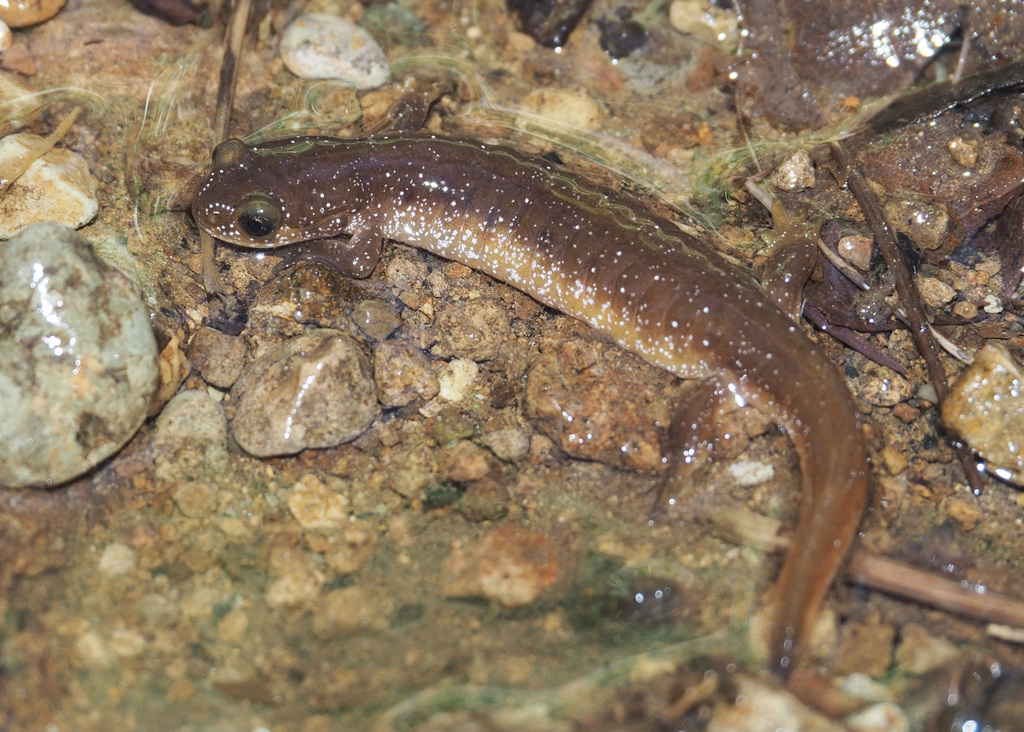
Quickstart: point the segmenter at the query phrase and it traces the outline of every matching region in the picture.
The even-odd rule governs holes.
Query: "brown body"
[[[355,141],[302,137],[249,147],[235,140],[222,144],[214,154],[213,172],[197,196],[193,211],[198,224],[218,238],[240,245],[265,248],[349,234],[354,261],[375,263],[383,238],[404,242],[488,273],[527,293],[543,303],[589,323],[646,360],[684,378],[713,378],[729,395],[759,407],[789,432],[798,452],[804,479],[801,516],[772,601],[771,664],[786,676],[857,529],[866,498],[869,461],[854,402],[831,362],[764,294],[746,270],[723,259],[711,247],[633,201],[512,150],[473,142],[412,136]]]

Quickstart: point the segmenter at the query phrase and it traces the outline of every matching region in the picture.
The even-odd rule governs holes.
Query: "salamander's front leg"
[[[346,236],[302,242],[289,247],[288,254],[275,270],[279,271],[299,261],[310,260],[320,261],[334,268],[345,276],[358,279],[368,278],[379,262],[383,245],[382,235],[376,229],[366,229],[355,232],[352,236]]]
[[[655,515],[667,505],[691,506],[697,494],[696,487],[697,472],[705,469],[710,460],[714,445],[717,425],[723,415],[737,407],[735,394],[729,389],[725,380],[711,378],[688,382],[677,405],[664,450],[669,466],[659,487],[652,515]]]

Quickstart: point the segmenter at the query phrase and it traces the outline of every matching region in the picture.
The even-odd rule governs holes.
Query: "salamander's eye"
[[[237,222],[242,231],[254,238],[261,238],[273,233],[277,230],[281,222],[281,215],[280,210],[271,200],[264,198],[254,198],[244,203],[238,211]]]

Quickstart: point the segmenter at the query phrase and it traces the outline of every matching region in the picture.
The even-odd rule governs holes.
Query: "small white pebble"
[[[883,702],[872,706],[846,719],[847,727],[854,732],[907,732],[910,728],[909,722],[905,712],[900,707],[888,702]]]
[[[758,485],[766,482],[770,480],[774,477],[774,468],[770,464],[754,461],[743,460],[736,462],[729,466],[729,471],[738,485],[746,487]]]
[[[443,368],[439,377],[440,389],[439,398],[449,402],[458,402],[469,395],[473,382],[480,370],[476,362],[465,359],[456,358]]]
[[[531,92],[522,99],[519,105],[522,116],[520,123],[529,126],[531,121],[530,115],[553,121],[571,128],[594,132],[599,131],[604,125],[605,114],[602,105],[584,92],[556,87],[545,87]]]
[[[6,51],[11,45],[13,41],[12,33],[7,24],[0,21],[0,52]]]
[[[383,50],[368,32],[348,19],[338,16],[320,13],[310,13],[299,16],[285,31],[282,37],[280,51],[282,59],[289,70],[301,78],[312,79],[340,79],[360,89],[372,89],[385,83],[390,75],[390,68]]]
[[[805,149],[798,149],[781,163],[771,175],[771,181],[776,188],[784,191],[795,192],[815,187],[816,179],[814,165],[810,155]]]
[[[101,557],[98,567],[100,572],[108,576],[124,575],[134,570],[136,565],[135,552],[129,547],[124,544],[115,542],[106,546]]]

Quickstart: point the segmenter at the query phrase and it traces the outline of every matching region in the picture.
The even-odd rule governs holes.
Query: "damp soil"
[[[170,26],[119,1],[71,1],[54,19],[15,34],[34,59],[33,76],[3,70],[6,123],[44,134],[64,108],[87,108],[63,144],[84,156],[100,182],[100,215],[82,234],[128,249],[169,363],[181,364],[184,419],[154,416],[121,452],[85,477],[47,491],[0,492],[0,729],[107,730],[598,729],[697,729],[755,685],[781,695],[758,653],[758,612],[766,604],[782,555],[738,542],[712,514],[733,504],[793,526],[799,509],[799,466],[786,436],[752,408],[737,410],[719,427],[715,458],[691,477],[710,512],[693,521],[668,507],[652,518],[668,419],[684,385],[578,323],[479,273],[392,242],[371,279],[350,283],[307,262],[282,275],[277,254],[220,247],[217,265],[233,296],[211,299],[203,287],[199,235],[186,207],[208,164],[223,13],[213,7],[213,27]],[[639,4],[594,3],[560,50],[536,45],[502,4],[423,1],[406,7],[319,3],[357,19],[388,18],[390,33],[376,33],[394,63],[392,84],[361,93],[291,77],[275,52],[290,11],[258,5],[241,70],[231,134],[305,132],[355,135],[387,125],[387,113],[441,78],[455,78],[457,91],[437,98],[425,125],[436,134],[475,136],[543,154],[612,188],[627,190],[690,228],[714,224],[716,246],[753,267],[772,232],[768,216],[741,188],[754,166],[738,150],[755,148],[766,170],[829,124],[841,125],[874,97],[956,65],[956,47],[909,74],[880,74],[874,58],[844,67],[843,93],[809,96],[778,81],[785,73],[807,79],[812,47],[782,61],[779,49],[736,52],[736,35],[716,43],[697,27],[680,32]],[[869,331],[864,337],[906,370],[899,376],[805,324],[852,383],[869,436],[875,477],[860,544],[980,591],[1019,595],[1024,569],[1024,499],[1012,485],[985,478],[983,495],[974,496],[922,385],[928,377],[905,330]],[[1022,342],[1013,262],[992,241],[1021,249],[1020,216],[1000,224],[1003,207],[1020,195],[1021,142],[994,103],[857,144],[880,193],[909,220],[946,223],[922,232],[921,272],[953,289],[943,333],[970,348],[996,337],[1020,358]],[[1021,647],[980,622],[865,588],[852,579],[838,582],[827,597],[823,637],[808,662],[821,676],[800,695],[824,708],[820,729],[842,729],[849,708],[819,690],[832,679],[872,677],[874,701],[894,700],[915,730],[936,729],[961,715],[1012,720],[1024,663]],[[348,444],[263,459],[246,454],[223,426],[239,415],[232,385],[244,363],[262,351],[319,327],[341,331],[364,348],[383,407],[366,430]],[[815,187],[783,196],[795,216],[842,222],[842,235],[865,232],[853,201],[820,166]],[[823,274],[811,285],[821,312],[848,325],[886,306],[825,292]],[[633,19],[647,29],[638,47],[614,61],[602,46],[602,25]],[[1017,52],[993,41],[990,22],[972,68],[985,69]],[[949,148],[975,145],[986,168],[971,177]],[[777,93],[783,123],[761,111]],[[770,35],[773,20],[752,30],[757,44]],[[898,402],[886,401],[897,378],[906,379]],[[40,111],[25,95],[50,90]],[[956,18],[935,31],[956,37]],[[930,183],[905,172],[914,163]],[[946,357],[950,377],[964,366]]]

